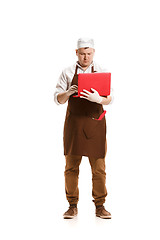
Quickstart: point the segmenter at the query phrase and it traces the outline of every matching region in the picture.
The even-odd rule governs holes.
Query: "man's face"
[[[92,48],[81,48],[77,50],[76,51],[76,55],[78,56],[78,60],[81,66],[84,67],[89,67],[93,60],[95,50]]]

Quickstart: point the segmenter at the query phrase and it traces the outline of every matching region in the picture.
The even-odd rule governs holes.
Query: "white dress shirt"
[[[78,63],[77,61],[75,64],[63,70],[58,80],[54,94],[54,100],[57,105],[59,105],[60,104],[57,99],[57,95],[69,89],[71,85],[72,80],[75,73],[76,65],[78,66],[77,73],[77,74],[82,73],[91,73],[92,71],[92,66],[94,66],[94,71],[99,72],[107,72],[107,70],[100,67],[97,63],[93,62],[84,72],[84,70]],[[113,102],[113,91],[111,88],[111,92],[112,100],[111,102]]]

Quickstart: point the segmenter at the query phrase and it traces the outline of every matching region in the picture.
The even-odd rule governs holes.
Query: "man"
[[[66,161],[65,172],[65,185],[66,197],[70,205],[68,210],[63,214],[64,218],[74,218],[77,214],[77,204],[79,199],[78,178],[80,161],[81,163],[82,156],[88,156],[92,171],[92,181],[93,185],[92,194],[94,199],[93,201],[96,207],[96,216],[103,218],[111,218],[111,214],[107,211],[105,209],[103,205],[105,201],[105,197],[107,196],[107,192],[105,184],[106,177],[105,168],[105,157],[107,148],[106,139],[106,122],[104,117],[99,121],[95,120],[104,112],[103,105],[108,105],[112,100],[112,96],[101,97],[95,89],[92,89],[92,93],[84,89],[80,97],[72,97],[77,94],[78,86],[78,73],[105,72],[100,66],[93,61],[94,54],[95,52],[93,39],[78,39],[76,53],[78,60],[73,66],[65,69],[62,73],[56,86],[56,90],[54,94],[54,99],[57,104],[63,104],[68,100],[68,104],[64,127],[64,153]]]

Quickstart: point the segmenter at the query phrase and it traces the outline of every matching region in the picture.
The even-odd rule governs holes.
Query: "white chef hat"
[[[82,48],[87,48],[85,47],[94,48],[94,40],[90,38],[80,38],[79,40],[78,38],[77,45],[77,49]]]

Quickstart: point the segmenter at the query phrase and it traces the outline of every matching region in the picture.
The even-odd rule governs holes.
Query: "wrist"
[[[102,101],[103,99],[100,95],[97,100],[97,102],[99,105]]]

